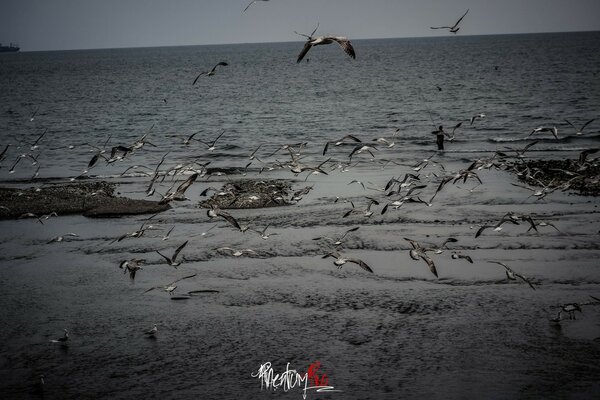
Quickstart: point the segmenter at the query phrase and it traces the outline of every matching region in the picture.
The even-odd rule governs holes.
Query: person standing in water
[[[431,132],[431,133],[436,135],[436,141],[438,149],[439,150],[444,150],[444,139],[445,133],[441,124],[436,131]]]

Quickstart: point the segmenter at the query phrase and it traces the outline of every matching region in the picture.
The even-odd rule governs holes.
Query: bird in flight
[[[244,8],[243,12],[246,12],[247,9],[254,4],[260,1],[270,1],[268,0],[255,0],[253,1],[247,5],[245,9]]]
[[[209,71],[204,71],[199,74],[194,80],[192,84],[192,85],[196,85],[195,84],[200,77],[201,75],[211,76],[215,74],[215,71],[218,66],[228,66],[228,63],[223,61],[222,61],[218,63]]]
[[[458,26],[462,20],[466,15],[469,11],[469,8],[458,20],[453,26],[446,26],[432,27],[429,28],[433,29],[449,29],[449,32],[452,33],[457,33],[460,28]]]
[[[578,128],[573,124],[567,120],[564,121],[576,130],[576,135],[580,136],[580,135],[584,134],[582,132],[584,128],[595,120],[596,119],[592,119],[583,124],[580,128]]]
[[[176,268],[183,262],[181,261],[177,261],[177,258],[179,254],[186,245],[187,245],[188,241],[186,241],[176,249],[172,256],[172,257],[165,256],[165,255],[161,253],[157,250],[156,252],[163,258],[164,258],[168,265],[172,266]]]
[[[351,58],[355,59],[356,57],[355,52],[350,41],[346,37],[340,36],[324,36],[312,37],[318,28],[318,24],[317,27],[310,35],[302,34],[295,32],[298,35],[306,37],[307,39],[302,50],[298,56],[297,63],[301,62],[310,49],[314,46],[331,44],[332,43],[337,42],[341,47]]]

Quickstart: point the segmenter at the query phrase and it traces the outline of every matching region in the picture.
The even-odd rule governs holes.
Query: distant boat
[[[14,45],[11,42],[9,46],[2,46],[4,45],[0,44],[0,53],[3,52],[18,52],[20,49],[21,48],[17,46],[19,45]]]

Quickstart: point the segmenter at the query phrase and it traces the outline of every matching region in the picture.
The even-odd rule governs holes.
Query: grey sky
[[[319,32],[345,35],[352,39],[390,37],[409,37],[447,35],[446,31],[429,29],[429,26],[452,24],[469,8],[469,13],[462,22],[459,35],[568,31],[600,30],[600,0],[404,0],[273,0],[255,3],[246,13],[241,12],[251,0],[1,0],[0,5],[0,43],[16,42],[25,50],[47,50],[182,45],[285,41],[300,40],[292,31],[309,32],[320,22]]]

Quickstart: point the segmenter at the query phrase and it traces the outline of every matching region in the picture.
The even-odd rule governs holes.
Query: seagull
[[[155,289],[161,289],[167,292],[171,295],[174,290],[175,290],[177,286],[174,286],[174,284],[182,280],[188,279],[196,276],[198,274],[192,274],[194,275],[185,276],[163,286],[156,286],[149,289],[144,292],[143,294],[147,293]]]
[[[354,136],[350,134],[349,134],[336,141],[328,141],[325,146],[322,155],[324,156],[326,153],[328,149],[329,145],[333,143],[335,146],[339,146],[343,143],[348,140],[353,141],[358,143],[362,143],[362,141]]]
[[[242,249],[238,250],[228,247],[221,247],[216,249],[217,251],[224,252],[229,252],[232,256],[236,257],[240,257],[244,254],[256,254],[255,250],[249,249]]]
[[[125,238],[132,237],[138,238],[142,237],[146,230],[151,229],[151,224],[150,226],[146,226],[147,222],[156,216],[156,214],[148,218],[143,222],[138,230],[132,232],[128,232],[115,239],[110,242],[110,244],[124,240]]]
[[[56,242],[61,242],[68,236],[74,237],[78,237],[78,235],[74,233],[68,233],[66,234],[57,236],[48,241],[47,244],[53,243]]]
[[[277,233],[266,233],[267,229],[269,228],[270,224],[268,224],[262,231],[254,230],[254,231],[260,235],[262,239],[267,240],[270,236],[275,235],[277,235]]]
[[[50,340],[51,343],[55,343],[66,344],[66,343],[69,339],[69,334],[67,329],[63,329],[64,331],[64,332],[63,336],[56,339],[54,339]]]
[[[173,200],[178,201],[189,200],[185,195],[185,191],[194,183],[198,176],[198,173],[194,173],[187,178],[184,182],[179,185],[177,189],[166,194],[159,202],[159,204],[166,204]]]
[[[254,0],[250,3],[249,3],[243,11],[244,12],[252,5],[260,1],[270,1],[268,0]]]
[[[559,139],[558,134],[558,130],[555,125],[551,128],[547,127],[539,127],[532,129],[531,133],[528,136],[528,137],[538,133],[549,132],[557,139]]]
[[[584,134],[582,132],[584,128],[595,120],[596,119],[592,119],[583,124],[579,129],[575,127],[572,123],[565,119],[565,123],[566,122],[572,127],[576,130],[576,135],[580,136],[580,135]]]
[[[431,272],[437,277],[439,276],[437,272],[436,267],[432,259],[428,256],[426,252],[433,250],[428,248],[424,248],[417,242],[407,238],[403,238],[410,243],[413,248],[409,252],[410,256],[413,260],[417,260],[421,259],[426,262],[429,267]]]
[[[38,148],[38,143],[45,135],[48,130],[47,127],[42,134],[32,143],[27,143],[30,144],[30,150],[32,151]]]
[[[121,262],[119,266],[119,268],[124,269],[124,274],[128,272],[129,272],[131,281],[134,281],[135,277],[137,271],[143,269],[140,265],[144,263],[146,261],[143,259],[132,259],[130,260],[126,260]]]
[[[448,26],[432,27],[429,28],[433,29],[449,29],[449,32],[453,33],[457,33],[460,28],[461,27],[458,27],[459,24],[469,11],[469,8],[459,19],[453,26]]]
[[[327,241],[333,244],[333,246],[337,247],[342,245],[345,238],[349,233],[357,231],[360,227],[356,226],[358,227],[351,228],[345,231],[340,237],[336,239],[324,236],[314,238],[311,240],[322,240]]]
[[[473,264],[473,261],[471,257],[467,255],[465,255],[458,253],[453,253],[451,256],[452,259],[464,259],[470,263]]]
[[[517,278],[521,279],[522,281],[526,283],[534,290],[536,290],[532,282],[528,278],[521,274],[515,272],[508,266],[505,263],[497,261],[488,261],[489,263],[493,263],[498,264],[502,266],[506,269],[506,275],[509,280],[517,280]]]
[[[520,225],[517,221],[512,218],[505,216],[495,225],[484,225],[480,227],[476,233],[475,238],[479,237],[483,232],[485,230],[489,228],[494,228],[494,231],[498,232],[498,231],[502,230],[502,225],[507,222],[509,222],[516,225]]]
[[[162,257],[164,258],[169,265],[174,267],[176,268],[182,263],[181,261],[177,262],[177,258],[182,249],[187,245],[188,241],[186,241],[176,249],[171,258],[168,257],[164,255],[157,250],[156,252]]]
[[[216,206],[212,205],[210,209],[207,210],[207,216],[212,219],[217,217],[221,217],[222,218],[228,222],[237,229],[241,230],[239,223],[229,214],[221,210]]]
[[[144,332],[145,335],[150,338],[155,338],[155,336],[157,332],[157,324],[155,324],[152,326],[154,327],[149,330]]]
[[[308,38],[307,39],[302,50],[298,56],[297,63],[300,63],[310,49],[314,46],[331,44],[332,43],[337,42],[341,47],[351,58],[355,59],[356,57],[355,52],[350,41],[346,37],[340,36],[326,36],[312,37],[318,28],[318,24],[316,29],[310,35],[298,34],[305,37]]]
[[[580,311],[578,312],[582,313],[582,310],[580,304],[576,303],[567,303],[569,304],[560,305],[561,309],[559,312],[559,317],[557,318],[560,318],[560,313],[563,311],[569,314],[569,319],[573,319],[574,320],[576,319],[575,315],[575,311]]]
[[[215,150],[215,145],[218,140],[225,132],[225,130],[223,130],[217,137],[216,139],[209,143],[210,142],[205,142],[201,140],[198,139],[198,141],[206,145],[207,146],[209,151],[211,151]]]
[[[373,273],[373,270],[363,261],[359,259],[355,258],[349,258],[341,256],[338,252],[331,252],[321,257],[324,259],[330,257],[335,258],[334,263],[339,269],[348,262],[357,264],[363,269],[368,272]]]
[[[371,206],[374,204],[379,206],[379,202],[374,199],[370,197],[366,197],[369,201],[365,209],[356,209],[353,202],[352,201],[350,202],[352,207],[352,208],[343,215],[343,219],[347,217],[353,213],[357,213],[361,212],[363,213],[365,217],[371,217],[374,213],[375,212],[371,211]]]
[[[483,119],[485,116],[485,114],[481,113],[479,114],[477,114],[471,117],[470,121],[470,125],[474,125],[473,124],[476,119]]]
[[[218,66],[226,66],[230,65],[226,62],[222,61],[218,63],[209,71],[204,71],[199,74],[194,80],[192,84],[192,85],[196,85],[195,84],[200,77],[201,75],[211,76],[215,74],[215,71]]]

